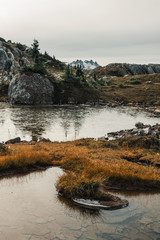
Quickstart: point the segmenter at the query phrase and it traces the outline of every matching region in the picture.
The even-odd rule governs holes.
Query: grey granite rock
[[[0,70],[4,69],[5,66],[7,61],[9,60],[6,52],[4,49],[0,48]]]
[[[54,91],[54,87],[52,83],[46,78],[41,76],[42,75],[38,74],[26,75],[24,74],[19,77],[14,77],[10,83],[8,93],[9,101],[14,104],[26,104],[26,105],[53,104]]]

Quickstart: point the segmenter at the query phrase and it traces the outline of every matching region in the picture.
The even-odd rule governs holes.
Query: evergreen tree
[[[32,56],[34,60],[34,62],[38,64],[40,60],[40,56],[39,51],[40,50],[39,47],[39,43],[35,38],[32,45]]]
[[[45,59],[52,60],[52,57],[45,51],[44,55],[43,55]]]
[[[69,65],[67,65],[65,72],[65,79],[67,80],[71,78],[72,77],[72,73]]]
[[[82,76],[83,78],[84,75],[81,65],[78,64],[77,66],[76,73],[76,77],[81,77]]]
[[[95,72],[94,75],[95,76],[93,76],[95,81],[97,81],[97,77]]]

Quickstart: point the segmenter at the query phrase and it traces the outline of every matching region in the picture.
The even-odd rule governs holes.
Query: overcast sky
[[[60,60],[69,62],[76,59],[92,59],[98,61],[99,64],[104,65],[113,62],[144,63],[160,63],[160,0],[0,0],[0,36],[8,40],[24,43],[30,46],[34,38],[38,40],[42,52],[46,51]]]

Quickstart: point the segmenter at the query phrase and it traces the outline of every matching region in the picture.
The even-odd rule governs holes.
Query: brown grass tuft
[[[60,166],[66,170],[65,174],[58,179],[57,186],[58,191],[68,197],[78,196],[81,197],[92,197],[99,193],[99,189],[102,185],[106,188],[135,189],[160,189],[160,168],[158,167],[160,164],[160,151],[152,151],[152,149],[148,150],[145,148],[129,147],[120,146],[118,142],[95,141],[92,139],[85,139],[71,142],[57,143],[48,142],[50,143],[35,143],[34,145],[26,143],[15,144],[13,145],[8,145],[8,151],[5,156],[0,156],[0,171],[16,169],[20,172],[27,171],[38,166]]]

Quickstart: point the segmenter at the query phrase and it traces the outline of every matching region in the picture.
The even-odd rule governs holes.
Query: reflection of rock
[[[46,109],[37,107],[35,108],[25,106],[25,107],[20,106],[20,107],[16,108],[18,107],[10,108],[11,121],[12,120],[17,130],[21,130],[25,136],[29,134],[32,140],[38,140],[42,135],[45,131],[46,127],[50,126],[50,118],[49,120],[46,116]]]
[[[58,200],[60,201],[63,206],[64,204],[67,209],[68,207],[69,212],[74,211],[78,212],[80,215],[80,216],[84,217],[88,216],[87,217],[95,219],[100,217],[99,209],[95,209],[83,208],[82,207],[75,204],[73,204],[73,202],[68,199],[65,198],[59,195],[57,195]]]
[[[22,76],[13,78],[9,86],[8,97],[9,95],[9,100],[11,103],[18,104],[34,105],[39,104],[53,104],[53,98],[54,88],[52,84],[48,79],[43,77],[39,74],[34,74],[29,76],[24,74]]]

